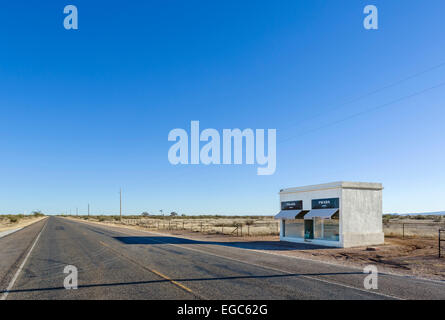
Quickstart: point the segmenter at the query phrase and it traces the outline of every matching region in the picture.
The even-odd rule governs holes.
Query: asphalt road
[[[0,299],[292,299],[445,299],[445,283],[384,274],[379,274],[377,290],[366,290],[362,282],[366,276],[361,270],[357,269],[255,251],[248,244],[241,248],[235,244],[191,240],[148,232],[75,221],[56,217],[50,217],[0,239]],[[64,268],[68,265],[74,265],[78,271],[78,290],[67,290],[64,286]]]

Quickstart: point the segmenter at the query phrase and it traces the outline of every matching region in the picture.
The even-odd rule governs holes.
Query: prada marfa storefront
[[[374,183],[340,182],[287,189],[280,190],[280,201],[281,211],[274,217],[281,220],[280,239],[285,241],[300,242],[307,242],[315,244],[337,247],[348,247],[383,243],[382,220],[382,184]]]

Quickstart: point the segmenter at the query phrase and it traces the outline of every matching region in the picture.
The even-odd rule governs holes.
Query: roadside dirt
[[[194,240],[214,242],[231,242],[237,246],[275,254],[297,257],[362,268],[367,265],[376,265],[380,272],[437,280],[445,281],[445,243],[443,243],[443,253],[442,258],[438,259],[438,240],[433,238],[415,238],[385,237],[385,245],[348,248],[332,248],[284,242],[280,242],[278,236],[260,236],[240,237],[218,234],[203,234],[186,230],[155,230],[136,226],[122,225],[116,222],[112,223],[94,222],[99,224],[115,226],[138,230],[142,230],[171,235],[184,237]]]
[[[8,219],[0,219],[0,232],[6,231],[19,228],[25,227],[31,224],[40,220],[44,219],[46,217],[36,217],[38,218],[32,217],[26,217],[19,220],[19,221],[15,223],[11,223]]]

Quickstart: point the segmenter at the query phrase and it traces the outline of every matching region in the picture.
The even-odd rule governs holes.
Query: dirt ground
[[[368,247],[329,249],[304,250],[297,253],[309,257],[331,262],[339,262],[343,264],[350,264],[362,267],[369,264],[377,265],[378,269],[383,272],[387,272],[438,280],[445,280],[445,254],[440,260],[438,257],[438,243],[437,239],[426,239],[416,238],[404,239],[392,237],[386,237],[384,245]]]
[[[128,228],[185,237],[193,240],[223,242],[231,242],[237,246],[270,253],[297,257],[362,268],[367,265],[376,265],[381,272],[445,281],[445,243],[442,244],[444,251],[442,258],[438,259],[438,238],[419,238],[413,237],[403,239],[399,237],[385,237],[385,245],[349,248],[331,248],[302,244],[280,242],[278,236],[259,236],[241,237],[219,234],[208,234],[183,230],[151,230],[138,226],[120,225],[116,223],[93,222],[98,224],[113,225]]]

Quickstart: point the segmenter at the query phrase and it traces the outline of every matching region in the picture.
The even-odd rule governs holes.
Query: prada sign
[[[301,200],[297,201],[291,201],[281,202],[281,210],[302,210],[303,208],[303,201]]]
[[[312,209],[325,209],[330,208],[334,209],[339,208],[339,198],[329,198],[327,199],[316,199],[312,200]]]

